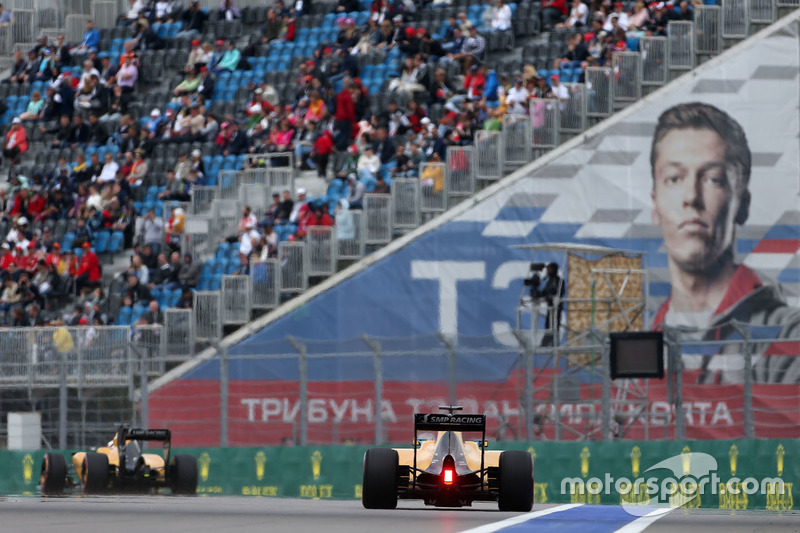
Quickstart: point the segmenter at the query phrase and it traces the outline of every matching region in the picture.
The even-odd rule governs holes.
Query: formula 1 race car
[[[441,507],[455,507],[470,506],[473,501],[497,501],[501,511],[529,512],[533,504],[533,462],[531,454],[525,451],[485,451],[488,443],[485,439],[486,416],[477,414],[455,414],[463,408],[456,406],[441,406],[448,414],[415,414],[413,449],[372,448],[365,453],[363,467],[362,504],[367,509],[394,509],[399,499],[422,499],[426,505]],[[437,431],[435,440],[418,441],[418,431]],[[463,432],[481,433],[481,441],[464,440]]]
[[[92,451],[73,453],[72,458],[74,476],[69,473],[64,455],[52,452],[45,454],[41,467],[40,482],[42,495],[58,495],[66,490],[78,488],[85,494],[97,494],[112,491],[118,492],[135,491],[154,492],[161,488],[169,488],[173,494],[196,494],[198,471],[196,458],[190,455],[177,455],[170,460],[171,431],[167,429],[134,429],[121,427],[108,445]],[[141,441],[163,441],[163,455],[142,452]]]

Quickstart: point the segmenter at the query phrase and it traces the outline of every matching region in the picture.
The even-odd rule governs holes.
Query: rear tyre
[[[106,455],[94,452],[87,452],[84,459],[81,472],[82,490],[84,494],[97,494],[105,492],[108,488],[109,470],[108,458]]]
[[[172,476],[172,494],[192,495],[196,494],[198,479],[198,474],[197,461],[195,457],[190,455],[176,455],[172,461],[171,470]]]
[[[517,450],[501,452],[499,459],[499,493],[498,502],[500,511],[523,512],[531,511],[533,504],[533,490],[534,486],[533,475],[533,463],[531,454],[525,451]]]
[[[362,505],[368,509],[394,509],[397,505],[397,477],[399,458],[397,451],[389,448],[375,448],[367,450],[364,457],[362,495]]]
[[[66,461],[63,455],[56,453],[46,453],[42,461],[40,477],[41,491],[42,495],[57,495],[62,493],[66,484],[67,468]]]

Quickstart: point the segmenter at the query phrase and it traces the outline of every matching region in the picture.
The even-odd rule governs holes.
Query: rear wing
[[[442,431],[481,432],[481,461],[480,470],[481,490],[483,490],[484,483],[485,455],[485,448],[486,416],[479,414],[455,414],[463,408],[459,406],[441,406],[440,409],[447,410],[449,414],[439,413],[415,413],[414,418],[414,438],[413,459],[414,463],[412,482],[412,487],[416,490],[417,470],[417,464],[418,432],[427,430],[432,431]]]
[[[169,465],[171,444],[171,431],[168,429],[153,429],[133,428],[119,427],[117,440],[120,451],[120,455],[124,455],[124,451],[128,441],[132,440],[145,441],[150,441],[163,442],[163,455],[166,467]]]
[[[155,429],[125,428],[120,428],[121,437],[123,434],[125,438],[120,440],[125,440],[156,441],[171,441],[171,431],[168,429]]]
[[[416,413],[415,416],[415,432],[427,430],[440,431],[466,431],[485,432],[486,424],[486,416],[478,414],[443,414],[439,413],[427,414]]]

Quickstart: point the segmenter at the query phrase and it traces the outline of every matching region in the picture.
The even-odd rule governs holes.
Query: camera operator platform
[[[543,431],[546,424],[553,424],[555,438],[559,440],[565,427],[561,419],[560,409],[562,405],[581,401],[579,370],[586,370],[590,376],[600,376],[598,365],[603,344],[609,332],[648,330],[649,326],[646,304],[648,297],[648,284],[643,252],[622,250],[608,247],[570,243],[519,244],[511,247],[531,251],[530,270],[522,285],[522,291],[517,308],[516,336],[527,352],[548,356],[542,367],[542,358],[535,366],[532,360],[525,366],[529,368],[531,382],[526,396],[538,394],[533,389],[533,382],[546,371],[553,372],[547,386],[549,398],[546,403],[549,414],[540,413],[526,423],[533,425],[525,430],[529,436]],[[591,438],[596,428],[569,428],[571,432],[586,432],[585,437]],[[617,401],[638,396],[637,391],[625,391]]]
[[[619,330],[612,325],[621,321],[626,329],[649,328],[644,322],[637,328],[634,323],[638,318],[646,322],[648,318],[644,312],[648,294],[647,274],[643,267],[644,253],[622,250],[608,247],[570,243],[544,243],[536,244],[515,245],[511,248],[531,250],[531,269],[529,275],[524,281],[517,311],[517,330],[529,330],[536,345],[555,348],[562,345],[561,328],[564,312],[583,307],[591,311],[591,326],[602,331]],[[589,269],[589,280],[574,279],[572,289],[568,292],[571,256],[586,256],[599,263]],[[637,267],[615,268],[602,265],[601,260],[615,257],[630,258]],[[641,281],[641,291],[632,297],[628,294],[633,277]],[[570,339],[583,336],[585,327],[572,327],[567,323]],[[545,317],[545,330],[539,327],[539,317]],[[557,257],[562,261],[540,261],[543,254],[548,260]],[[522,318],[530,312],[530,324]],[[592,287],[592,293],[588,292],[580,287]],[[602,290],[594,291],[598,285],[602,286]],[[603,318],[603,309],[607,310]]]

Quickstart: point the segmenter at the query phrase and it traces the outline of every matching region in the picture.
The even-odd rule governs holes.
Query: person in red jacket
[[[0,256],[0,270],[4,271],[8,270],[9,265],[16,262],[16,258],[11,251],[10,245],[5,241],[0,247],[2,250],[2,256]]]
[[[28,149],[27,133],[21,121],[18,117],[13,119],[12,126],[7,133],[3,149],[3,156],[12,161],[12,164],[17,164],[20,158]]]
[[[333,136],[329,130],[326,128],[313,144],[312,151],[310,156],[313,160],[320,178],[326,178],[327,172],[327,167],[330,156],[333,152],[334,145]]]
[[[542,0],[541,25],[543,31],[550,31],[555,25],[563,20],[563,17],[567,15],[568,11],[566,0]]]
[[[356,122],[355,105],[351,91],[353,91],[353,84],[350,77],[346,76],[343,79],[343,88],[336,96],[336,108],[334,118],[334,131],[336,132],[335,143],[337,150],[344,151],[352,140],[352,134],[353,126]]]
[[[91,288],[101,281],[101,271],[98,257],[91,249],[91,244],[87,241],[82,244],[83,252],[77,272],[76,283],[76,287],[79,293],[83,287],[87,287]]]

